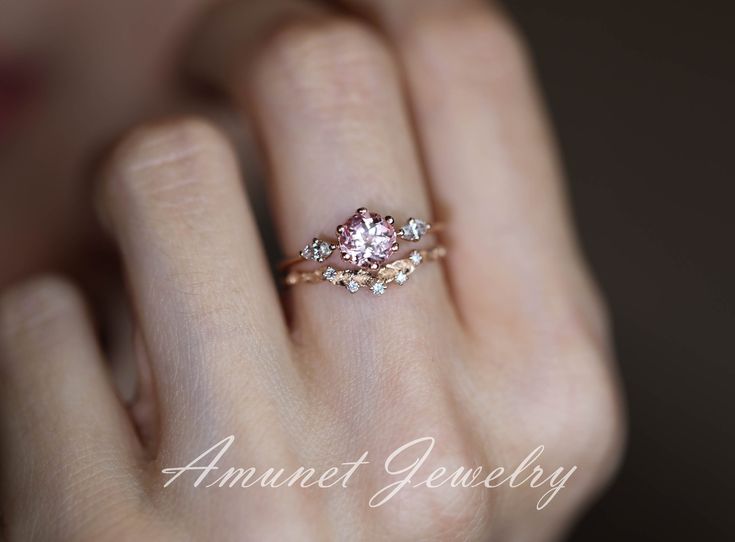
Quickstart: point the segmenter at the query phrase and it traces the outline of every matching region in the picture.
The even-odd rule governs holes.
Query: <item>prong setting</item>
[[[384,217],[377,213],[371,212],[366,207],[360,207],[346,222],[337,228],[337,242],[340,252],[350,256],[344,259],[361,268],[374,270],[387,261],[396,249],[391,248],[396,241],[396,232],[393,225],[394,221],[391,217]]]
[[[372,284],[371,289],[372,293],[377,296],[381,295],[385,292],[386,288],[385,282],[381,281],[376,281]]]
[[[361,207],[342,224],[335,228],[336,238],[325,240],[315,237],[299,252],[300,259],[322,262],[338,250],[341,259],[348,264],[345,269],[329,266],[309,271],[291,271],[286,277],[286,284],[293,285],[302,282],[326,281],[346,288],[349,292],[354,293],[361,289],[370,289],[374,295],[382,295],[392,282],[401,287],[421,263],[444,257],[446,250],[441,246],[413,250],[401,259],[394,257],[403,241],[419,241],[433,227],[427,222],[411,216],[401,228],[397,226],[394,217],[369,211],[366,207]],[[299,259],[293,259],[284,264],[285,270]]]
[[[430,230],[430,224],[422,220],[411,217],[399,231],[399,234],[402,239],[410,241],[418,241]]]

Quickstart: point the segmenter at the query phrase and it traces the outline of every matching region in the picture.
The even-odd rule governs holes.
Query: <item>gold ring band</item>
[[[412,250],[406,258],[394,259],[399,249],[399,241],[417,242],[430,232],[435,233],[442,229],[442,225],[415,218],[409,218],[402,227],[396,228],[394,218],[369,211],[365,207],[361,207],[336,229],[336,237],[329,239],[316,237],[301,250],[298,257],[283,261],[280,268],[286,272],[285,283],[290,286],[302,283],[326,282],[344,287],[353,294],[362,288],[369,288],[375,295],[381,295],[389,283],[404,284],[420,263],[438,259],[446,255],[446,249],[440,245],[427,249]],[[330,258],[338,249],[341,254],[341,260],[354,267],[341,269],[331,265],[315,269],[293,269],[296,264],[311,261],[321,263]]]

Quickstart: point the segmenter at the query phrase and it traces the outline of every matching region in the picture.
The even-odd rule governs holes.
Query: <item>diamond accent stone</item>
[[[385,292],[386,288],[386,285],[381,281],[377,281],[372,284],[371,289],[371,290],[374,295],[381,295]]]
[[[323,278],[326,280],[330,281],[334,279],[336,277],[337,273],[335,269],[333,267],[329,266],[324,270],[323,274]]]
[[[362,209],[346,221],[338,230],[338,240],[340,250],[344,257],[354,264],[363,267],[368,267],[382,264],[392,255],[395,249],[393,247],[396,243],[396,232],[394,226],[380,215]]]
[[[405,284],[408,279],[408,275],[403,271],[399,271],[394,278],[394,280],[398,285],[402,285]]]
[[[416,250],[415,250],[410,253],[409,258],[414,265],[417,266],[423,261],[423,258],[420,252]]]
[[[409,218],[408,222],[400,229],[400,236],[404,239],[410,241],[419,241],[426,233],[430,227],[425,221],[413,218]]]
[[[333,249],[329,242],[315,238],[311,243],[306,245],[300,252],[301,257],[308,260],[313,260],[318,262],[322,262],[332,254]]]
[[[355,293],[359,290],[360,286],[358,282],[351,278],[345,285],[346,289],[351,293]]]

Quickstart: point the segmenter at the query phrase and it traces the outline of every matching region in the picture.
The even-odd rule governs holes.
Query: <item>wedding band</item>
[[[327,266],[313,270],[293,270],[286,275],[285,280],[286,285],[292,286],[302,283],[316,283],[325,281],[334,285],[345,287],[349,293],[355,293],[362,288],[367,288],[375,295],[382,295],[386,290],[389,284],[394,283],[400,286],[406,283],[410,275],[423,263],[440,259],[446,255],[446,250],[443,246],[439,245],[429,249],[413,250],[407,258],[399,259],[379,267],[378,270],[371,271],[366,269],[338,269],[331,266]]]
[[[369,288],[375,295],[381,295],[390,283],[403,284],[421,262],[435,260],[444,256],[447,252],[443,246],[436,246],[430,249],[413,250],[407,257],[390,261],[400,249],[398,238],[410,242],[417,242],[430,232],[441,230],[441,225],[412,217],[408,219],[402,227],[396,229],[394,217],[381,215],[362,207],[336,229],[336,237],[331,239],[316,237],[301,250],[298,257],[283,262],[281,268],[286,271],[285,284],[291,285],[324,281],[344,287],[353,294],[361,288]],[[322,263],[333,255],[338,249],[341,254],[342,261],[353,265],[355,269],[342,269],[332,266],[309,270],[299,270],[291,269],[298,263],[308,261]]]

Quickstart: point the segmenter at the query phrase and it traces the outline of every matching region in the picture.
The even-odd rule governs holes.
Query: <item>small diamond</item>
[[[411,241],[417,241],[429,230],[429,225],[424,221],[418,219],[410,218],[405,226],[400,230],[400,234],[403,239]]]
[[[355,293],[359,290],[360,286],[358,282],[353,279],[350,279],[345,285],[346,289],[351,293]]]
[[[405,284],[408,279],[408,275],[403,271],[399,271],[396,275],[394,279],[394,280],[398,285],[402,285]]]
[[[381,281],[377,281],[376,283],[375,281],[371,287],[371,290],[374,295],[381,295],[385,292],[386,288],[385,284]]]
[[[325,241],[319,241],[316,251],[318,253],[318,257],[322,259],[318,261],[322,261],[330,255],[331,255],[332,251],[329,243]]]
[[[420,264],[422,262],[423,258],[420,252],[416,250],[415,250],[410,253],[409,258],[414,265],[416,266]]]
[[[337,273],[335,269],[330,266],[325,269],[323,273],[323,277],[324,279],[329,281],[333,280],[336,276]]]
[[[315,238],[312,243],[308,244],[301,250],[300,255],[302,258],[319,262],[323,261],[330,256],[333,251],[332,246],[328,242],[321,240]]]

